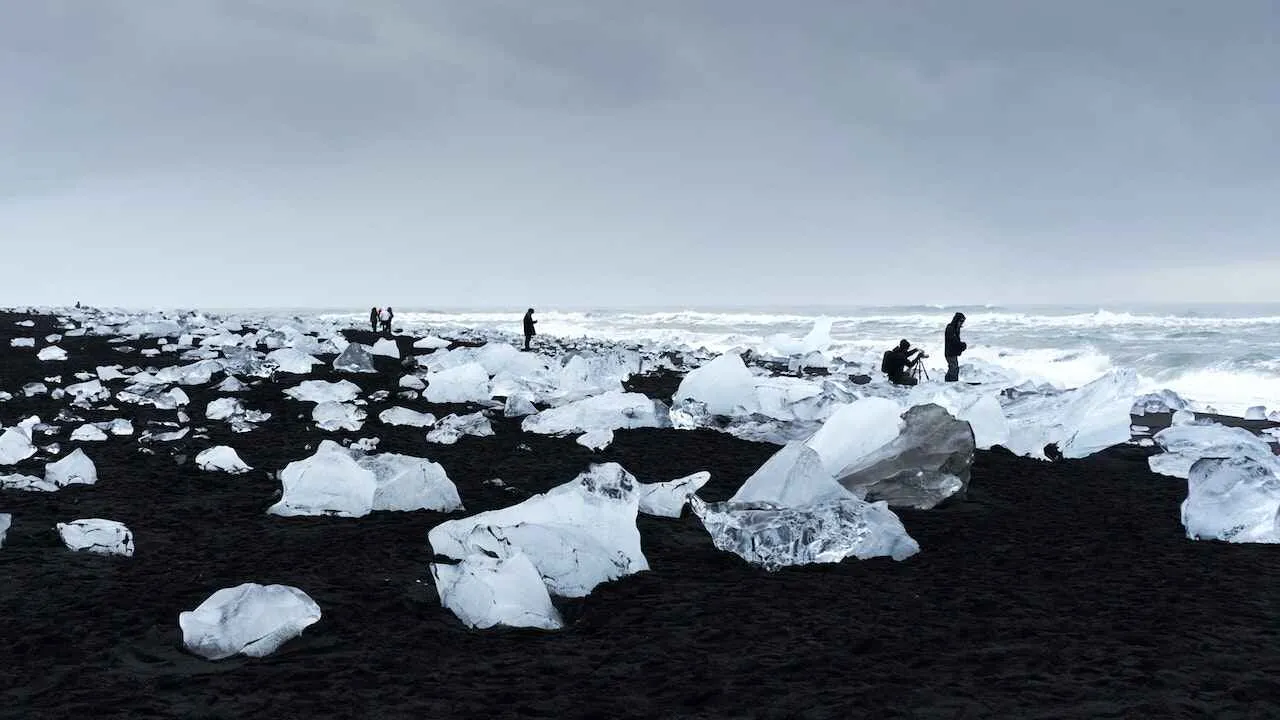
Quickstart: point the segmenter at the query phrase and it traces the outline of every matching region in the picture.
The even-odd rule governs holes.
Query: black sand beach
[[[617,461],[643,481],[667,480],[699,470],[713,473],[703,497],[723,500],[777,448],[709,431],[622,430],[608,449],[595,454],[567,439],[522,434],[517,422],[495,419],[495,438],[465,438],[453,447],[426,444],[419,429],[367,423],[363,433],[325,433],[313,428],[308,406],[283,399],[280,391],[304,378],[285,375],[244,395],[247,407],[272,412],[273,419],[247,435],[202,418],[212,390],[187,387],[193,428],[206,427],[208,437],[153,444],[154,454],[141,454],[136,436],[81,444],[98,467],[99,483],[48,494],[0,491],[0,510],[14,515],[0,558],[0,718],[423,718],[534,717],[675,718],[1280,717],[1280,547],[1188,541],[1178,519],[1186,482],[1150,474],[1144,449],[1124,445],[1083,460],[1042,463],[998,450],[976,454],[968,499],[940,510],[899,512],[922,552],[900,564],[886,559],[765,572],[715,548],[695,517],[638,519],[650,571],[601,586],[585,599],[560,604],[570,625],[561,632],[468,630],[438,602],[428,569],[427,531],[448,515],[378,512],[364,519],[275,517],[264,514],[280,490],[271,474],[311,453],[322,438],[379,436],[379,450],[424,456],[443,464],[470,513],[502,507],[571,479],[593,461]],[[295,584],[319,603],[324,619],[268,658],[206,662],[183,651],[176,617],[221,588],[247,582]],[[53,317],[0,314],[0,388],[17,395],[23,383],[115,363],[162,366],[178,359],[120,352],[104,338],[64,338],[68,361],[42,363],[31,349],[10,349],[9,339],[55,333]],[[54,523],[92,516],[120,520],[135,534],[137,555],[126,560],[64,550]],[[195,453],[214,444],[229,444],[256,470],[242,477],[200,472],[190,462]],[[0,402],[0,420],[6,427],[33,413],[50,423],[67,402],[41,397]],[[139,434],[147,417],[171,421],[176,413],[122,406],[119,413],[87,413],[86,420],[133,417]],[[395,388],[400,369],[389,359],[380,374],[350,377],[367,392]],[[394,399],[368,405],[370,418],[394,403],[442,414],[459,409]],[[651,378],[636,387],[660,397],[672,383]],[[42,474],[42,462],[35,458],[3,471]],[[329,368],[319,366],[309,378],[336,379]],[[67,423],[56,440],[69,450]],[[500,477],[511,489],[484,483]],[[14,326],[29,316],[36,328]]]

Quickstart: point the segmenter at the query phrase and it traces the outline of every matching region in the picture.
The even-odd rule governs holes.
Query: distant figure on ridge
[[[371,326],[371,330],[376,333],[378,330],[378,325],[380,314],[379,308],[373,307],[370,312],[369,318]]]
[[[392,308],[388,306],[382,310],[379,316],[382,326],[382,330],[387,336],[391,335],[392,322],[394,315]]]
[[[529,308],[523,318],[524,350],[529,350],[532,337],[536,334],[535,326],[537,321],[533,319],[534,308]]]
[[[956,382],[959,378],[959,357],[967,348],[967,344],[960,339],[960,331],[966,319],[963,313],[957,312],[950,323],[946,327],[944,334],[944,353],[947,363],[947,371],[945,377],[945,382]]]
[[[918,348],[912,349],[908,341],[903,338],[898,346],[885,352],[882,359],[881,369],[892,383],[899,385],[912,386],[917,385],[917,379],[910,374],[910,369],[915,368],[926,355]]]

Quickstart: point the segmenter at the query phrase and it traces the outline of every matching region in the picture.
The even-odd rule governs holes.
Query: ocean
[[[1024,382],[1048,383],[1064,389],[1081,386],[1116,368],[1132,368],[1140,376],[1143,392],[1169,388],[1202,409],[1236,415],[1257,404],[1280,410],[1280,303],[1260,305],[1139,306],[1095,307],[1063,306],[955,306],[748,308],[540,309],[536,313],[540,335],[606,339],[630,344],[723,351],[735,348],[780,352],[796,349],[799,339],[830,323],[828,355],[856,359],[874,367],[880,353],[904,337],[930,354],[927,364],[941,375],[943,328],[957,310],[968,316],[963,334],[969,348],[962,361],[981,367],[996,367]],[[508,312],[491,310],[434,310],[420,308],[397,310],[397,326],[444,332],[462,327],[519,334],[523,307]],[[367,311],[308,311],[328,319],[348,319],[357,327],[367,321]]]

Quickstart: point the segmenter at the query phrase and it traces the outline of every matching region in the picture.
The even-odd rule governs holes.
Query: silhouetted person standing
[[[524,348],[526,351],[530,349],[530,343],[532,338],[536,333],[535,326],[537,321],[533,319],[534,308],[529,308],[523,318]]]
[[[967,344],[960,339],[960,331],[967,317],[963,313],[957,312],[950,323],[946,327],[944,334],[944,353],[947,364],[947,371],[945,377],[945,382],[956,382],[959,378],[959,357],[967,348]]]
[[[380,314],[378,307],[373,307],[370,312],[369,319],[371,326],[371,330],[376,333],[378,330],[378,326]]]
[[[384,308],[379,316],[382,324],[382,331],[388,336],[390,336],[391,332],[392,321],[394,317],[394,313],[391,307]]]

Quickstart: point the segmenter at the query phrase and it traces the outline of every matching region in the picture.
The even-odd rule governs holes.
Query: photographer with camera
[[[898,346],[885,352],[882,359],[881,371],[885,373],[889,380],[896,385],[913,386],[917,384],[917,379],[909,372],[918,365],[921,360],[928,357],[920,348],[912,349],[908,341],[903,338]]]

